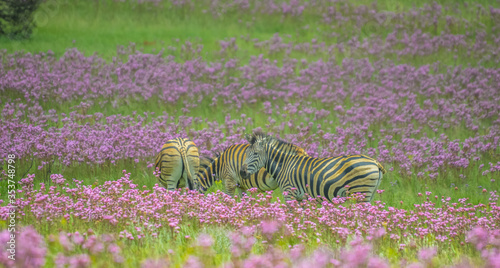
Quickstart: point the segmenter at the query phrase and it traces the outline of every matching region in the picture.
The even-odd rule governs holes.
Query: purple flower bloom
[[[46,247],[45,249],[44,239],[30,226],[23,229],[19,234],[17,238],[16,257],[16,265],[22,267],[30,268],[31,267],[42,267],[45,263]]]
[[[81,254],[79,255],[75,255],[68,258],[69,267],[74,268],[81,268],[90,267],[91,263],[91,259],[90,258],[87,254]]]
[[[276,233],[279,229],[280,225],[278,222],[274,221],[263,221],[261,224],[262,232],[265,236],[266,235],[270,240],[274,233]]]
[[[200,234],[197,239],[198,243],[199,246],[208,248],[212,246],[213,242],[214,242],[212,237],[210,235],[206,234]]]
[[[426,248],[422,249],[418,252],[418,256],[419,260],[425,263],[429,263],[436,254],[437,253],[437,249],[434,247],[430,248]]]
[[[148,259],[144,261],[143,261],[141,265],[141,268],[166,268],[170,267],[170,263],[165,259]]]
[[[481,227],[475,227],[477,228],[473,228],[467,235],[467,238],[469,242],[476,245],[477,250],[482,250],[488,243],[488,231],[484,229]]]

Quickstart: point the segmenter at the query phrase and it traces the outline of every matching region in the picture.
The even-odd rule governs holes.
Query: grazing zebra
[[[160,173],[159,180],[162,185],[169,190],[174,190],[177,188],[182,188],[187,186],[191,190],[196,189],[195,181],[194,177],[199,168],[199,153],[195,143],[188,139],[180,138],[176,138],[166,142],[162,147],[155,160],[155,169],[158,168]]]
[[[243,192],[251,188],[257,188],[261,191],[270,191],[274,190],[279,186],[276,182],[265,169],[261,169],[257,172],[246,179],[242,179],[240,175],[240,169],[245,159],[245,151],[249,146],[249,144],[237,144],[229,147],[213,159],[202,159],[202,163],[196,177],[199,191],[205,193],[208,188],[212,186],[217,179],[223,180],[226,194],[234,196],[236,188],[240,188]],[[297,155],[308,155],[302,148],[294,146],[293,149]]]
[[[275,179],[285,196],[285,200],[297,199],[301,201],[306,193],[315,198],[321,196],[331,201],[334,197],[346,196],[346,190],[352,193],[361,193],[365,194],[364,202],[371,202],[375,191],[381,182],[382,176],[386,171],[380,163],[373,159],[364,155],[354,155],[326,158],[316,158],[297,155],[292,148],[293,145],[258,132],[249,139],[251,145],[246,151],[246,159],[241,169],[241,176],[245,178],[264,167]]]

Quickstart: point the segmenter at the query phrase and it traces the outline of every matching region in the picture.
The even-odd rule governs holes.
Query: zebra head
[[[254,133],[252,136],[248,135],[245,136],[248,141],[249,141],[250,145],[246,150],[245,154],[246,158],[240,170],[240,174],[243,178],[247,178],[251,175],[257,172],[262,168],[263,168],[268,158],[265,148],[270,137],[261,133]]]

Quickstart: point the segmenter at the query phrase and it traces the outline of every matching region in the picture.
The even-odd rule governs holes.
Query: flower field
[[[215,1],[46,1],[37,13],[39,27],[30,41],[0,40],[0,109],[0,189],[0,264],[9,267],[449,267],[500,267],[500,67],[500,2],[423,1],[417,5],[400,1]],[[311,157],[323,157],[363,153],[378,160],[387,170],[372,204],[358,203],[356,195],[327,202],[314,199],[286,204],[279,191],[232,197],[222,194],[219,182],[205,194],[183,189],[170,193],[158,185],[153,170],[155,154],[168,139],[187,136],[196,143],[202,156],[212,157],[234,143],[245,143],[244,134],[258,129],[304,148]],[[8,228],[15,218],[15,260],[9,259],[12,236]]]

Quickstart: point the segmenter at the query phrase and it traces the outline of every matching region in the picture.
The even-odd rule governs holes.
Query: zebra
[[[262,192],[275,190],[279,186],[267,171],[263,168],[259,170],[254,174],[243,180],[240,175],[240,169],[245,159],[245,151],[249,146],[249,144],[235,144],[226,149],[214,158],[203,159],[196,177],[199,192],[205,193],[219,178],[224,183],[225,193],[231,196],[235,195],[236,188],[239,188],[243,192],[252,188],[257,188]],[[298,155],[308,155],[301,147],[293,147],[294,152]]]
[[[248,139],[251,145],[246,149],[246,158],[241,169],[240,174],[244,179],[264,167],[275,179],[287,202],[293,198],[299,201],[303,199],[306,192],[314,198],[323,197],[331,202],[334,197],[346,196],[347,190],[352,193],[361,193],[365,194],[364,202],[371,202],[375,191],[379,186],[382,178],[386,171],[379,162],[365,155],[348,155],[326,158],[316,158],[297,155],[292,149],[294,145],[264,134],[261,132],[257,132]]]
[[[190,190],[195,190],[197,186],[195,184],[195,179],[194,177],[199,168],[200,162],[198,149],[193,141],[183,138],[176,138],[168,141],[163,145],[155,160],[155,170],[157,167],[160,173],[158,178],[160,183],[168,190],[174,190],[177,188],[183,188],[187,186]]]

